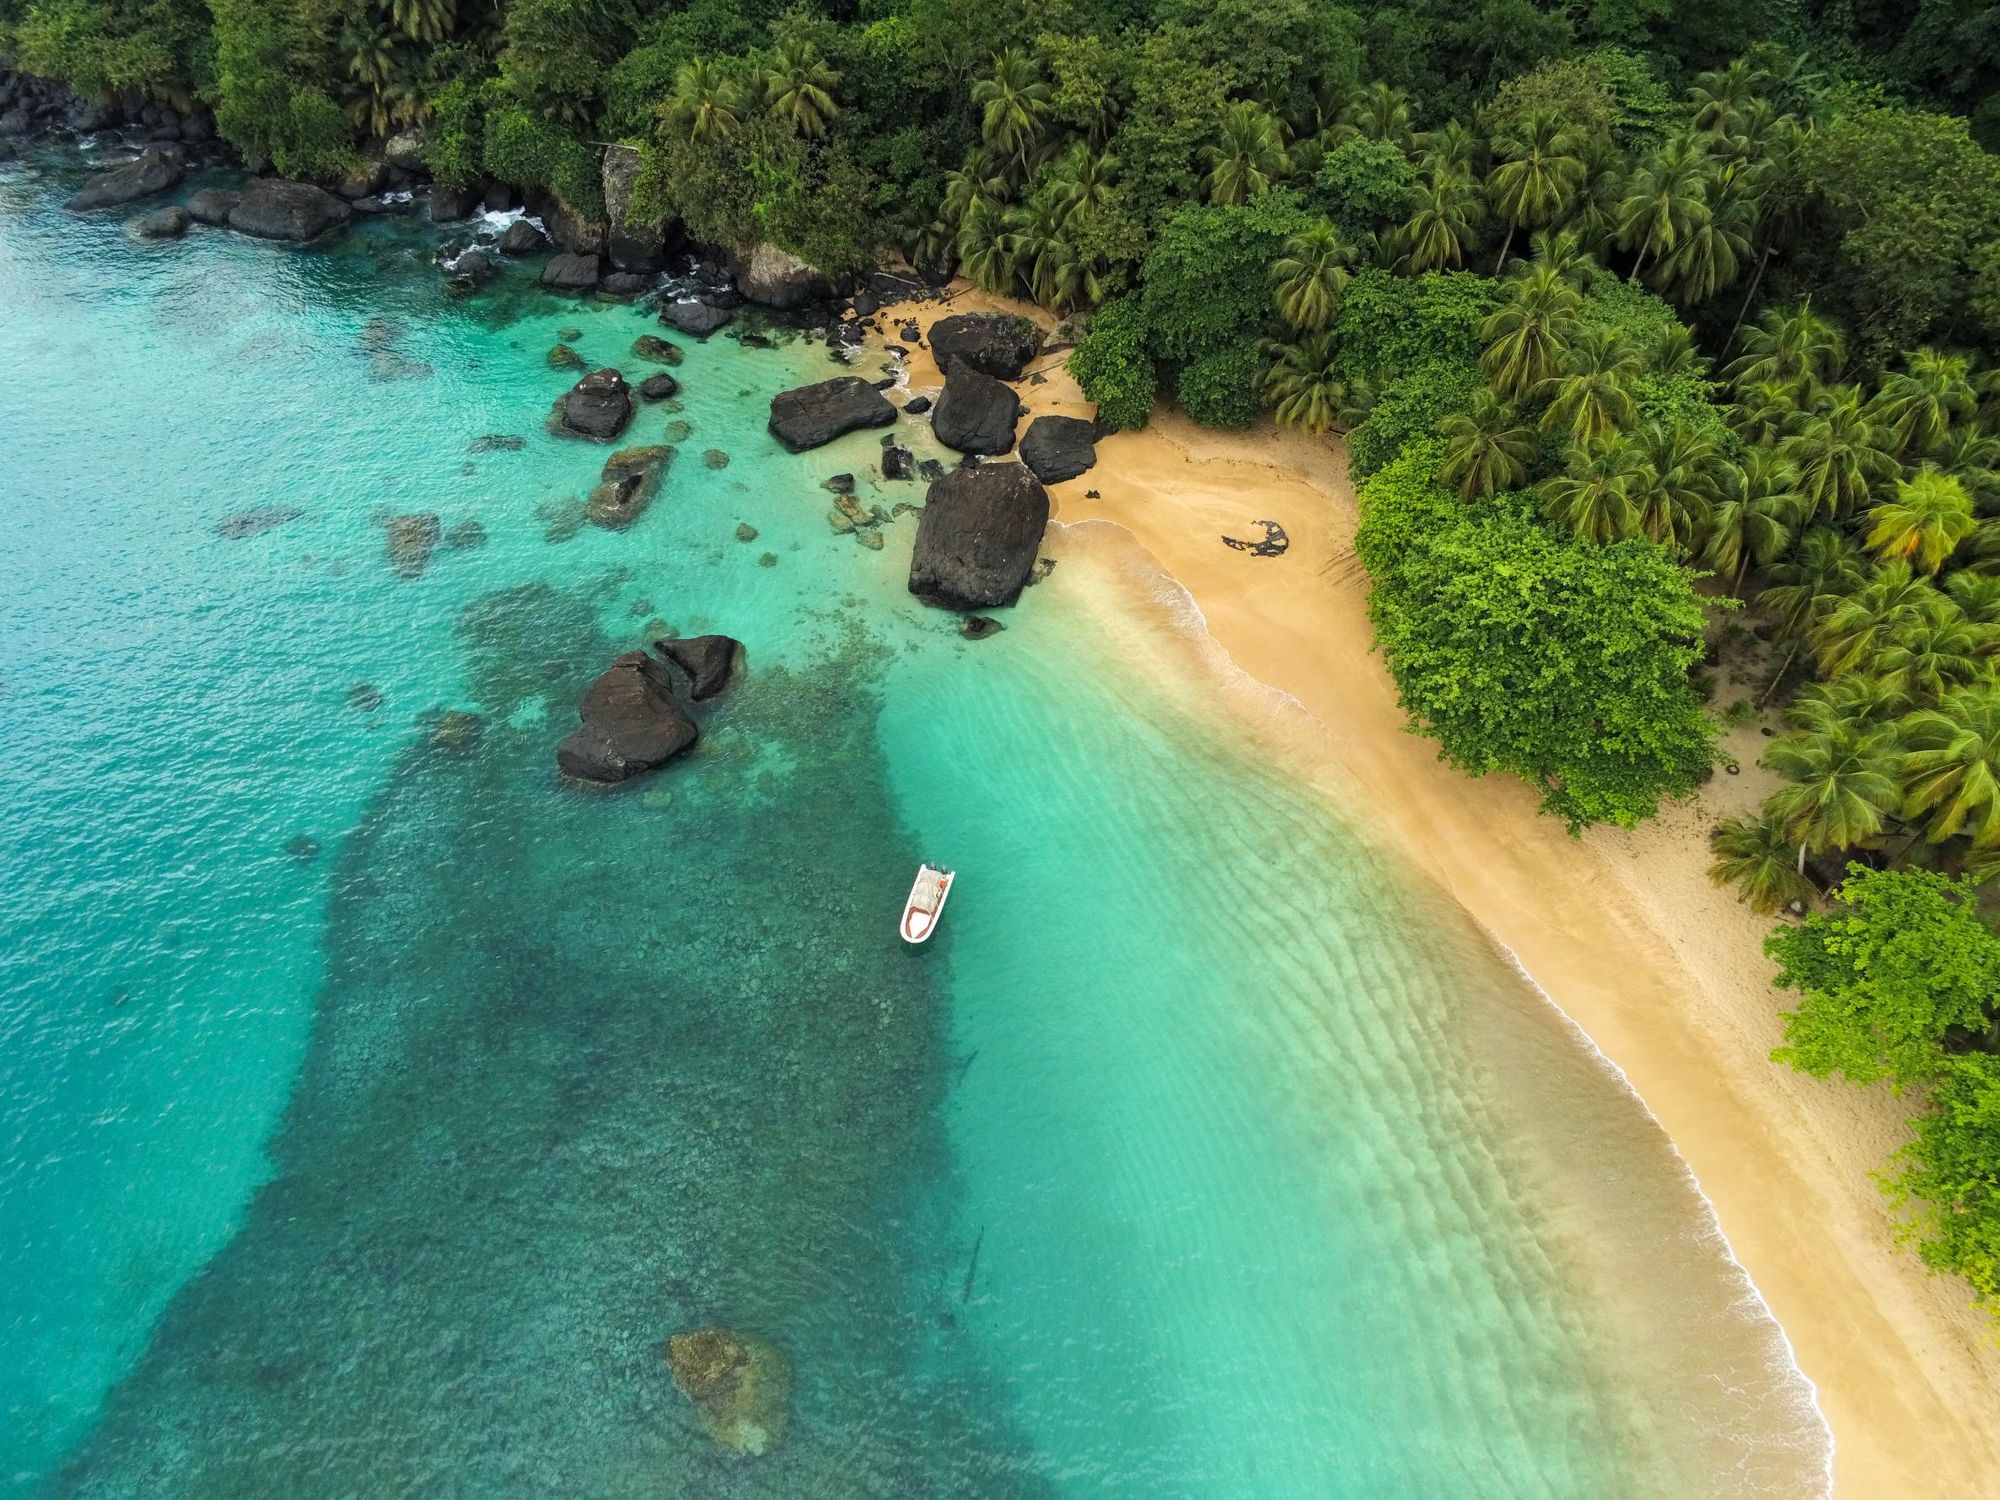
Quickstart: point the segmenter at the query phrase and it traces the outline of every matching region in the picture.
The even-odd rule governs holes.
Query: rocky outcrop
[[[1041,332],[1027,319],[1006,313],[969,313],[950,316],[936,322],[930,329],[929,342],[939,368],[946,369],[954,358],[987,376],[1009,381],[1018,379],[1041,348]]]
[[[704,300],[696,299],[678,299],[663,306],[660,313],[660,322],[692,337],[704,338],[726,325],[733,316],[732,310],[716,306]]]
[[[1013,446],[1021,405],[1018,395],[1006,384],[957,360],[948,365],[945,387],[931,411],[933,430],[939,441],[961,452],[989,455],[1006,454]]]
[[[619,450],[608,459],[587,502],[587,520],[605,529],[622,530],[638,518],[656,494],[675,450],[667,445],[640,445]]]
[[[606,148],[602,166],[602,182],[607,212],[606,251],[613,266],[622,271],[655,274],[665,267],[668,238],[674,224],[670,218],[631,221],[632,191],[644,162],[638,150],[631,146],[615,144]]]
[[[552,290],[576,293],[588,292],[596,288],[601,278],[602,266],[599,257],[594,254],[585,255],[566,252],[553,256],[544,267],[540,279],[541,285]]]
[[[1055,483],[1076,477],[1094,466],[1097,428],[1094,423],[1083,419],[1045,414],[1033,419],[1021,443],[1021,460],[1044,484]]]
[[[480,205],[480,193],[477,187],[457,187],[440,182],[433,185],[428,196],[426,208],[427,215],[431,223],[452,223],[462,221],[472,216]]]
[[[126,204],[163,192],[177,185],[184,175],[184,165],[178,150],[147,149],[137,160],[97,171],[65,205],[72,211],[83,211]]]
[[[392,569],[401,579],[412,580],[422,575],[441,537],[441,522],[435,513],[390,516],[386,522],[388,560]]]
[[[556,197],[548,196],[540,200],[539,215],[552,239],[570,253],[588,256],[600,256],[605,249],[606,227],[601,221],[591,219],[573,209]]]
[[[846,433],[860,428],[889,426],[896,420],[896,408],[871,384],[860,377],[848,375],[785,392],[772,399],[768,429],[794,453],[818,447]]]
[[[979,465],[950,472],[930,485],[915,541],[909,583],[910,592],[930,603],[961,610],[981,609],[1013,604],[1029,577],[1049,518],[1048,492],[1023,465],[1010,463]]]
[[[690,696],[697,701],[712,697],[727,687],[741,660],[742,647],[740,642],[726,635],[710,634],[684,639],[666,639],[655,642],[655,649],[686,673],[689,679]]]
[[[348,222],[353,212],[350,203],[312,184],[274,179],[260,179],[249,184],[227,220],[231,229],[255,237],[295,243],[311,241]]]
[[[389,169],[385,160],[365,160],[358,165],[340,176],[332,185],[334,191],[350,201],[375,196],[381,193],[389,183]]]
[[[586,375],[556,403],[555,424],[559,431],[603,442],[614,441],[630,421],[633,411],[631,393],[622,375],[616,369],[604,368]]]
[[[427,142],[423,132],[413,129],[398,132],[390,136],[384,145],[384,157],[389,165],[406,173],[422,173],[427,171]]]
[[[579,705],[580,726],[556,748],[557,767],[567,776],[598,784],[616,784],[656,768],[695,745],[698,727],[674,698],[666,666],[641,651],[621,654],[586,690]]]
[[[792,1376],[789,1364],[775,1344],[757,1335],[713,1327],[674,1334],[665,1351],[674,1381],[693,1403],[705,1430],[722,1448],[751,1457],[765,1453],[782,1438],[788,1419]]]
[[[662,372],[647,377],[639,384],[638,391],[641,398],[651,404],[673,398],[679,392],[679,384],[675,376]]]
[[[180,238],[185,234],[194,220],[186,207],[171,205],[136,217],[128,226],[132,234],[138,238],[154,240]]]
[[[914,480],[916,473],[914,456],[911,450],[889,441],[885,441],[881,464],[881,475],[886,480]]]
[[[735,285],[746,300],[765,306],[785,310],[796,309],[831,295],[831,284],[825,274],[797,256],[767,242],[758,245],[736,266]]]
[[[195,221],[213,227],[226,227],[231,213],[240,201],[241,194],[224,189],[211,187],[198,190],[187,198],[185,207]]]
[[[525,218],[515,220],[502,234],[497,243],[497,248],[504,254],[515,256],[535,254],[547,248],[549,244],[547,236],[533,223]]]

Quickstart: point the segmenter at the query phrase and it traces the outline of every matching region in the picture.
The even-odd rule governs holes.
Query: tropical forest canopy
[[[0,55],[82,91],[207,104],[223,137],[293,176],[332,175],[392,132],[422,131],[432,173],[457,187],[495,179],[601,215],[601,143],[642,148],[636,212],[677,214],[695,241],[735,249],[770,240],[839,276],[891,255],[1035,301],[1073,323],[1073,370],[1108,428],[1136,428],[1169,401],[1200,423],[1241,427],[1266,414],[1309,433],[1345,432],[1360,491],[1372,619],[1407,712],[1456,766],[1521,775],[1569,825],[1637,822],[1712,774],[1718,720],[1783,710],[1766,758],[1783,783],[1760,813],[1717,830],[1714,872],[1760,911],[1810,911],[1771,939],[1783,984],[1800,995],[1780,1057],[1808,1072],[1907,1089],[1918,1111],[1911,1144],[1886,1180],[1924,1257],[2000,1302],[2000,948],[1980,907],[2000,859],[2000,144],[2000,11],[1978,0],[1423,1],[1348,6],[1304,0],[865,0],[860,5],[701,0],[0,0]],[[1758,677],[1754,699],[1709,703],[1718,652]]]

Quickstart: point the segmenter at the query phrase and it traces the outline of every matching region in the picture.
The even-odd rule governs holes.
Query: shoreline
[[[1437,760],[1433,742],[1409,733],[1365,614],[1367,581],[1350,549],[1358,515],[1342,447],[1265,425],[1246,433],[1207,431],[1168,411],[1141,431],[1102,438],[1095,469],[1049,488],[1058,522],[1110,522],[1141,559],[1186,593],[1212,646],[1248,679],[1293,702],[1306,723],[1290,736],[1336,798],[1353,803],[1365,829],[1444,889],[1621,1080],[1666,1134],[1755,1296],[1769,1309],[1833,1437],[1834,1494],[1868,1496],[1906,1492],[1921,1474],[1929,1494],[1977,1500],[2000,1469],[2000,1446],[1985,1419],[2000,1403],[2000,1349],[1964,1288],[1895,1246],[1886,1202],[1869,1179],[1903,1140],[1902,1113],[1884,1091],[1814,1081],[1769,1061],[1782,1007],[1760,944],[1770,925],[1706,879],[1708,827],[1757,801],[1768,787],[1756,725],[1731,730],[1721,743],[1740,765],[1635,831],[1598,828],[1573,841],[1517,779],[1470,778]],[[1036,361],[1044,383],[1020,383],[1024,415],[1093,415],[1056,355]],[[883,324],[997,307],[1050,320],[1035,310],[962,288],[948,301],[884,307]],[[1285,556],[1261,559],[1220,545],[1269,516],[1292,538]],[[927,349],[910,351],[905,382],[915,392],[940,383]]]

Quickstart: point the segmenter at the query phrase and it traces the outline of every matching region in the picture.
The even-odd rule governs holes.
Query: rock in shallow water
[[[762,1455],[781,1439],[787,1426],[792,1373],[782,1351],[769,1340],[758,1335],[711,1327],[674,1334],[668,1341],[666,1355],[675,1382],[692,1401],[706,1431],[721,1446],[745,1456]]]
[[[229,190],[211,187],[198,190],[187,198],[186,208],[195,221],[211,227],[226,227],[231,213],[240,201],[241,194]]]
[[[388,556],[391,568],[401,579],[414,580],[423,573],[431,555],[441,538],[442,530],[439,517],[433,513],[390,516],[386,523]]]
[[[639,517],[654,496],[675,450],[667,445],[643,445],[621,449],[607,460],[598,483],[588,499],[587,516],[591,523],[607,529],[623,530]]]
[[[1014,446],[1015,430],[1021,408],[1019,397],[1010,387],[960,361],[953,361],[948,369],[945,387],[931,412],[933,430],[939,441],[963,453],[998,456]]]
[[[896,419],[896,409],[868,382],[851,374],[782,393],[772,399],[768,429],[793,452],[816,448],[848,432],[862,428],[890,426]]]
[[[147,150],[136,160],[97,171],[66,204],[71,211],[80,211],[121,205],[165,191],[181,181],[184,169],[178,150],[168,151],[155,148]]]
[[[659,314],[662,323],[692,337],[705,338],[727,324],[731,320],[732,312],[701,300],[683,299],[667,303]]]
[[[659,653],[687,673],[690,683],[690,696],[698,701],[711,697],[726,688],[742,659],[742,647],[740,642],[726,635],[709,634],[689,638],[657,640],[654,644]]]
[[[183,236],[194,221],[188,208],[173,205],[140,216],[131,221],[129,228],[136,238],[151,240],[177,239]]]
[[[961,468],[945,475],[930,485],[913,552],[908,590],[927,602],[955,609],[979,609],[1013,604],[1029,579],[1049,516],[1047,491],[1023,465],[1008,463]]]
[[[556,425],[558,431],[603,442],[615,440],[632,418],[633,406],[630,391],[620,371],[607,367],[585,376],[556,403]]]
[[[229,227],[249,236],[293,243],[307,242],[345,224],[352,218],[352,207],[346,201],[311,184],[273,179],[260,179],[250,184],[228,216]]]
[[[255,507],[233,514],[216,523],[214,530],[219,537],[232,540],[252,537],[296,519],[304,513],[300,508],[288,505],[273,504]]]
[[[601,784],[617,784],[660,766],[690,748],[698,740],[699,729],[674,698],[665,665],[645,653],[636,651],[622,654],[587,689],[578,708],[582,725],[561,742],[556,753],[558,768],[570,777]]]
[[[647,377],[640,383],[638,390],[640,397],[651,404],[670,399],[679,393],[679,381],[672,375],[662,372]]]

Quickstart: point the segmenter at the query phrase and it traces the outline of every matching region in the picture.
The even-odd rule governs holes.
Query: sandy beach
[[[1536,810],[1537,796],[1514,779],[1471,780],[1437,760],[1432,742],[1409,733],[1365,616],[1366,578],[1351,553],[1357,513],[1342,445],[1264,426],[1247,433],[1214,433],[1165,411],[1143,431],[1104,438],[1093,471],[1051,489],[1060,522],[1109,521],[1191,596],[1215,642],[1240,671],[1293,699],[1307,717],[1297,732],[1337,795],[1361,799],[1364,822],[1450,893],[1620,1069],[1675,1143],[1715,1210],[1734,1251],[1786,1332],[1835,1436],[1835,1492],[1843,1497],[1987,1497],[2000,1488],[2000,1444],[1990,1417],[2000,1406],[2000,1347],[1964,1289],[1893,1246],[1888,1209],[1869,1177],[1902,1141],[1903,1107],[1882,1092],[1815,1082],[1770,1062],[1781,1004],[1760,946],[1769,925],[1706,880],[1706,834],[1719,818],[1754,806],[1768,790],[1757,725],[1734,729],[1725,743],[1740,767],[1633,833],[1599,829],[1576,841]],[[1029,413],[1093,414],[1056,354],[1042,358],[1019,388]],[[950,301],[884,309],[884,328],[996,305],[996,300],[962,288]],[[1262,558],[1222,545],[1222,535],[1260,539],[1263,519],[1279,522],[1291,539],[1284,556]],[[942,381],[925,348],[907,359],[910,392],[933,392]]]

